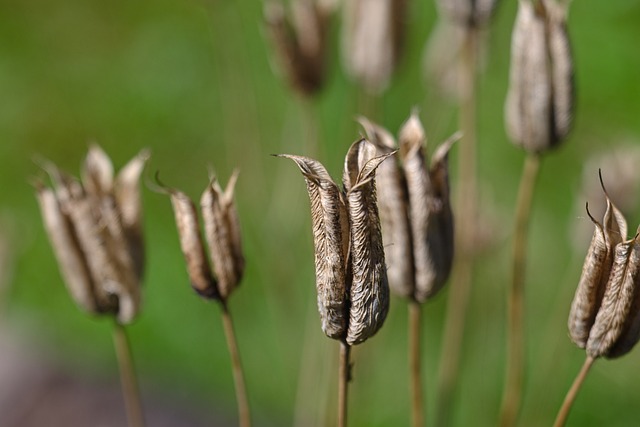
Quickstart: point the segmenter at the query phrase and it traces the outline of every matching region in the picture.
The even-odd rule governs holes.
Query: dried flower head
[[[483,27],[489,22],[496,8],[498,0],[438,0],[437,4],[441,14],[445,16],[451,22],[459,26],[470,27]]]
[[[41,183],[37,184],[38,199],[45,226],[58,261],[61,272],[72,298],[84,310],[91,313],[114,313],[121,324],[131,323],[140,308],[140,283],[142,278],[144,262],[144,251],[141,222],[141,205],[139,189],[139,179],[149,155],[145,149],[126,165],[115,178],[111,161],[105,152],[96,145],[92,145],[84,163],[81,182],[67,175],[51,164],[44,165],[53,183],[53,188],[46,187]]]
[[[407,5],[407,0],[346,0],[344,7],[343,59],[347,73],[369,93],[379,93],[385,90],[399,61],[404,41],[405,21]]]
[[[397,294],[423,302],[437,293],[445,283],[450,273],[453,259],[454,226],[450,200],[448,169],[448,154],[453,144],[461,135],[455,134],[435,151],[429,167],[424,154],[425,132],[415,111],[401,128],[399,137],[400,151],[400,163],[391,158],[382,163],[377,173],[379,182],[378,189],[382,230],[389,270],[389,284]],[[389,132],[362,117],[361,122],[369,139],[376,145],[379,153],[388,153],[395,149],[396,142]]]
[[[352,145],[346,156],[343,180],[344,189],[340,189],[320,163],[307,157],[288,155],[277,155],[293,160],[299,167],[305,179],[310,199],[315,252],[316,285],[318,294],[318,304],[323,330],[327,336],[345,341],[350,345],[361,343],[375,334],[382,325],[387,315],[389,303],[389,292],[375,190],[375,170],[393,152],[378,156],[372,144],[365,140],[359,140]]]
[[[233,173],[224,191],[214,176],[200,198],[206,240],[209,251],[213,272],[207,259],[196,208],[192,200],[184,192],[160,184],[162,191],[170,195],[183,254],[187,265],[187,269],[193,289],[203,297],[225,301],[241,282],[245,264],[242,248],[239,221],[233,198],[238,172]]]
[[[510,81],[505,110],[507,132],[514,143],[521,146],[528,152],[538,153],[554,147],[568,135],[572,124],[574,100],[573,64],[566,24],[566,4],[559,4],[554,0],[540,0],[534,3],[529,0],[520,0],[518,12],[512,36]]]
[[[580,347],[586,349],[588,355],[593,358],[604,356],[610,358],[618,357],[630,351],[640,337],[640,244],[637,236],[626,241],[627,225],[623,217],[607,196],[607,209],[601,224],[593,218],[586,210],[595,225],[595,230],[572,305],[568,323],[571,339]]]
[[[317,0],[293,0],[291,6],[291,16],[287,15],[281,0],[269,0],[265,6],[265,19],[269,35],[276,51],[277,59],[287,79],[291,86],[305,96],[313,95],[321,89],[325,81],[327,33],[332,12],[331,7]]]

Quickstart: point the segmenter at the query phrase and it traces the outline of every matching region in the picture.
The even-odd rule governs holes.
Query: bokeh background
[[[137,2],[84,0],[0,0],[0,235],[2,243],[0,325],[1,397],[22,404],[19,421],[5,419],[11,411],[0,410],[0,425],[63,425],[74,413],[90,415],[75,425],[124,425],[108,319],[90,318],[78,310],[67,295],[41,222],[30,178],[41,174],[32,159],[39,154],[75,174],[91,140],[99,142],[119,167],[145,146],[153,151],[146,178],[159,170],[165,182],[198,198],[208,181],[207,168],[211,165],[224,183],[235,167],[242,171],[236,192],[247,260],[246,277],[231,301],[256,426],[333,425],[338,344],[322,335],[316,310],[309,208],[304,182],[293,164],[268,155],[281,152],[307,154],[309,148],[299,101],[273,70],[270,47],[265,39],[261,1],[142,0]],[[586,201],[580,189],[585,159],[624,144],[640,144],[640,4],[634,0],[578,1],[572,3],[568,22],[574,48],[578,97],[574,130],[566,144],[545,157],[533,210],[527,288],[527,383],[521,426],[550,425],[585,355],[567,337],[566,318],[588,243],[574,244],[577,224],[589,223],[580,207]],[[236,416],[233,383],[217,305],[200,300],[189,287],[168,198],[144,189],[147,260],[143,312],[129,329],[144,398],[153,426],[176,418],[175,425],[233,425]],[[503,124],[503,103],[507,89],[510,37],[517,1],[502,1],[489,40],[485,71],[479,82],[478,120],[481,203],[492,243],[479,259],[469,311],[453,424],[459,426],[495,426],[503,380],[506,292],[512,215],[524,153],[507,142]],[[409,425],[406,345],[406,305],[395,297],[384,329],[354,352],[354,379],[350,391],[350,419],[353,426]],[[406,52],[382,104],[381,122],[395,133],[413,106],[420,106],[431,147],[456,129],[456,111],[423,76],[424,47],[438,17],[432,1],[410,1]],[[568,424],[576,426],[637,426],[640,395],[640,350],[618,360],[597,361],[575,405]],[[330,173],[339,178],[345,150],[357,136],[357,89],[343,74],[339,55],[340,19],[332,26],[328,82],[314,106],[320,128],[319,152]],[[424,363],[428,420],[433,416],[435,384],[448,290],[425,306]],[[639,222],[635,191],[628,194],[630,231]],[[452,162],[455,195],[456,153],[454,148]],[[45,391],[35,372],[49,379]],[[597,176],[597,160],[586,174]]]

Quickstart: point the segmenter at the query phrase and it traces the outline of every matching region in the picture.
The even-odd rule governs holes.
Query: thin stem
[[[461,56],[459,71],[459,85],[462,97],[459,108],[459,122],[463,135],[459,149],[459,182],[458,217],[456,237],[456,260],[451,282],[450,292],[447,305],[447,315],[441,355],[437,391],[438,400],[436,408],[436,425],[443,427],[449,425],[455,387],[458,381],[461,350],[468,304],[472,281],[474,260],[473,245],[475,237],[478,192],[477,187],[476,122],[476,80],[477,58],[477,29],[472,27],[467,30]]]
[[[251,427],[250,413],[243,372],[236,338],[232,320],[226,301],[221,302],[223,325],[232,364],[232,369],[238,406],[239,422],[240,427]]]
[[[113,330],[113,340],[120,371],[121,383],[129,427],[143,427],[145,425],[140,395],[129,341],[126,332],[125,327],[116,321]]]
[[[350,380],[350,353],[351,347],[346,342],[342,341],[340,345],[340,355],[339,378],[338,403],[338,427],[347,427],[347,405],[348,383]]]
[[[412,409],[412,427],[424,427],[424,422],[423,393],[421,378],[421,336],[420,332],[421,326],[421,304],[414,300],[411,300],[408,305],[409,311],[409,357]]]
[[[500,418],[500,427],[510,427],[515,425],[521,405],[525,366],[524,311],[524,296],[525,268],[527,252],[527,243],[529,220],[535,185],[539,171],[540,159],[537,154],[528,154],[524,166],[517,200],[512,261],[512,281],[508,293],[507,354],[506,376]]]
[[[581,369],[578,375],[575,379],[570,389],[567,394],[554,423],[554,427],[563,427],[565,424],[574,401],[595,359],[587,356]]]

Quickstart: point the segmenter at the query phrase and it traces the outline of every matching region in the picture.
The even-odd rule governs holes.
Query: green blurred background
[[[224,183],[236,166],[241,172],[236,194],[247,260],[246,278],[231,300],[256,425],[333,425],[337,343],[323,336],[316,310],[309,205],[303,180],[293,164],[268,155],[281,152],[308,154],[299,100],[273,71],[259,1],[191,1],[0,0],[0,227],[9,239],[14,268],[2,305],[4,325],[39,346],[44,354],[77,375],[108,381],[117,376],[108,320],[87,317],[74,306],[66,292],[44,231],[29,178],[41,174],[31,159],[40,154],[75,174],[91,140],[99,142],[119,167],[145,146],[153,151],[146,175],[160,171],[164,181],[198,198],[207,183],[207,168],[211,164]],[[594,152],[610,150],[624,140],[640,141],[640,2],[629,0],[603,2],[576,1],[571,7],[569,25],[575,56],[578,99],[574,132],[564,146],[545,157],[534,204],[527,285],[528,372],[521,426],[550,425],[585,355],[567,338],[566,319],[587,246],[574,254],[570,237],[576,223],[587,221],[573,206],[585,204],[579,193],[583,162]],[[503,380],[506,290],[512,214],[524,154],[508,142],[503,127],[503,103],[507,89],[510,35],[517,3],[509,0],[499,6],[479,91],[479,159],[483,208],[495,226],[496,245],[479,260],[468,317],[453,425],[461,426],[495,426]],[[146,245],[148,253],[143,312],[129,330],[145,396],[153,389],[200,408],[206,420],[235,418],[233,383],[217,305],[201,301],[190,289],[168,199],[144,189]],[[406,343],[406,305],[394,297],[387,322],[379,334],[355,350],[349,415],[353,426],[409,425]],[[456,129],[455,107],[438,97],[422,74],[424,46],[437,18],[432,1],[410,1],[406,53],[382,105],[382,123],[395,133],[413,106],[419,105],[431,147]],[[597,362],[572,411],[570,426],[638,426],[640,409],[640,350],[618,360]],[[321,161],[339,178],[345,150],[357,136],[357,90],[341,71],[339,48],[340,24],[333,25],[328,82],[318,101]],[[435,382],[447,295],[447,289],[425,307],[424,352],[427,418],[433,417]],[[629,214],[631,231],[640,218],[637,211]],[[455,196],[455,148],[452,161]]]

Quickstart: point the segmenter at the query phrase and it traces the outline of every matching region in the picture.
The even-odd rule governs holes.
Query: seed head
[[[388,312],[389,298],[388,285],[375,191],[375,172],[380,163],[395,152],[375,157],[376,149],[367,140],[359,140],[352,145],[346,157],[343,182],[344,189],[340,189],[320,163],[307,157],[288,155],[278,155],[292,160],[297,164],[306,180],[311,206],[315,254],[316,284],[318,295],[318,304],[323,330],[327,336],[337,339],[343,339],[350,345],[361,343],[375,334],[382,325]]]
[[[540,0],[534,4],[528,0],[520,0],[518,11],[512,37],[510,81],[505,110],[507,132],[514,143],[521,146],[528,152],[539,153],[555,146],[566,138],[570,130],[573,116],[574,98],[573,64],[566,24],[566,6],[558,4],[553,0]]]
[[[82,183],[67,175],[50,162],[44,165],[53,183],[53,189],[41,183],[36,184],[38,199],[46,230],[48,234],[62,274],[72,298],[84,310],[91,313],[112,313],[121,324],[131,323],[140,308],[140,284],[143,272],[144,252],[141,224],[141,206],[139,190],[139,179],[149,155],[147,151],[143,151],[127,164],[114,179],[112,162],[100,147],[92,145],[83,166]]]

